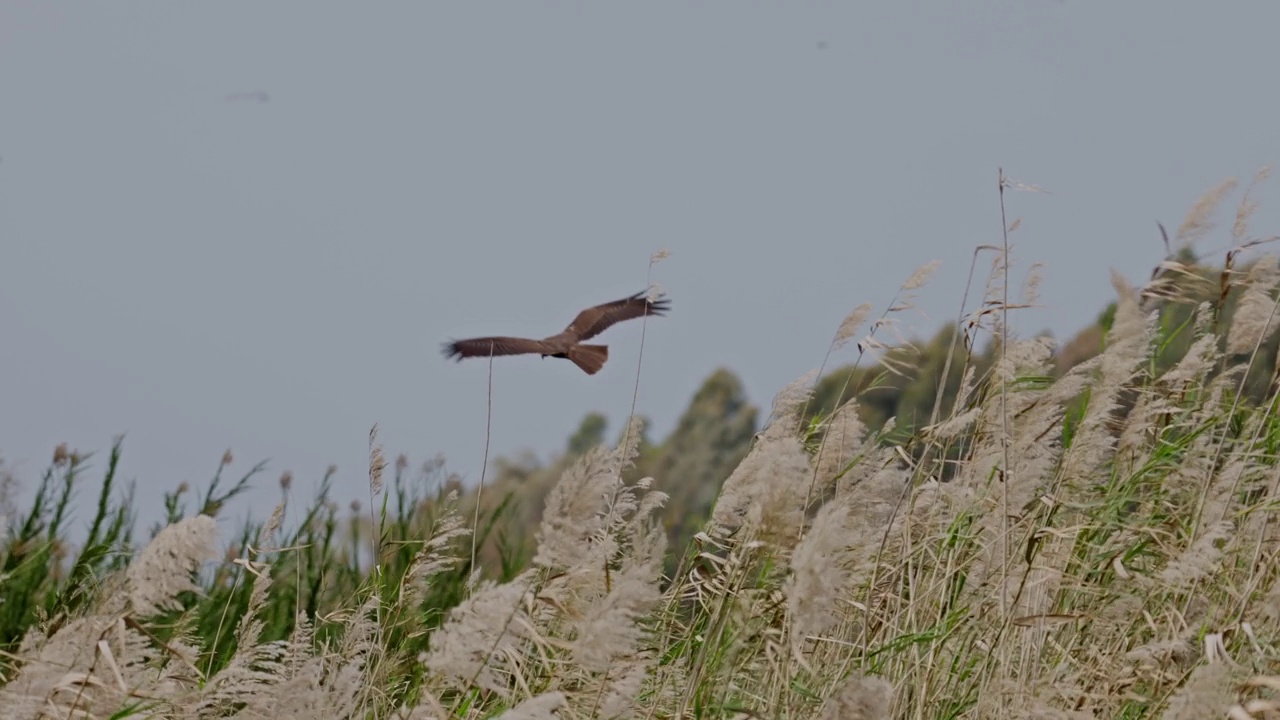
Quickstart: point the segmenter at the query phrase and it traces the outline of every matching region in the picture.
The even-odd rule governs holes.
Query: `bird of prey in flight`
[[[543,357],[567,358],[589,375],[597,373],[608,359],[608,347],[604,345],[588,345],[581,342],[599,334],[615,323],[647,315],[662,316],[669,308],[669,300],[663,299],[651,302],[645,291],[622,299],[602,304],[582,310],[562,332],[542,339],[498,336],[456,340],[443,344],[444,356],[460,361],[464,358],[537,353]]]

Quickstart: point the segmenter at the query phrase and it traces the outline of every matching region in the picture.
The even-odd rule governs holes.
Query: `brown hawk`
[[[604,345],[587,345],[580,342],[596,336],[615,323],[647,315],[661,316],[670,308],[669,300],[663,299],[651,303],[645,291],[623,299],[598,305],[581,311],[562,332],[542,339],[496,336],[451,341],[443,345],[444,355],[460,362],[463,358],[537,353],[543,357],[567,358],[589,375],[597,373],[608,359],[608,347]]]

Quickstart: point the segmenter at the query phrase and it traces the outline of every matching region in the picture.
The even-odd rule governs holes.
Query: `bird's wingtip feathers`
[[[648,289],[631,296],[630,300],[639,300],[644,299],[647,304],[647,315],[661,315],[670,309],[671,305],[671,301],[665,292],[660,291],[658,295],[652,299],[648,299],[652,289]]]

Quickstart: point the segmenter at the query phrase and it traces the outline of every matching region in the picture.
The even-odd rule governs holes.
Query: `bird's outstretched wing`
[[[650,303],[646,291],[618,300],[598,305],[581,311],[565,330],[575,334],[579,340],[586,340],[599,334],[612,325],[618,322],[648,315],[661,316],[670,308],[670,301],[664,298]]]
[[[464,358],[539,353],[548,351],[546,344],[538,340],[524,338],[496,336],[498,337],[482,337],[451,341],[443,345],[443,354],[449,358],[455,358],[459,361]]]

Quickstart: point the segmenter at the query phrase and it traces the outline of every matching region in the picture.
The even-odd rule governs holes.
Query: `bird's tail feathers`
[[[594,345],[578,344],[568,350],[567,355],[570,360],[589,375],[593,375],[601,369],[608,358],[608,347],[604,345]]]

